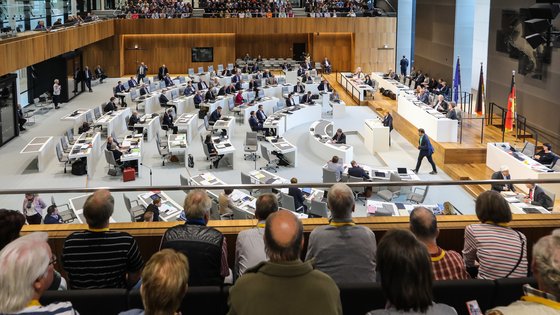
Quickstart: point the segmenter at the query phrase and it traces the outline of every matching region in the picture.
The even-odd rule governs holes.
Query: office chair
[[[299,206],[296,210],[295,203],[294,197],[284,193],[280,193],[280,202],[283,208],[287,209],[293,212],[303,212],[304,207],[303,206]]]
[[[311,206],[308,212],[309,217],[319,217],[328,218],[329,216],[327,206],[328,205],[324,202],[313,200],[311,202]]]
[[[259,168],[262,170],[262,169],[270,171],[276,173],[278,168],[279,168],[277,164],[280,161],[277,159],[271,158],[269,154],[268,150],[265,146],[261,146],[261,154],[263,158],[267,161],[267,164],[263,167]]]
[[[400,195],[401,190],[401,186],[389,186],[385,189],[381,190],[377,193],[378,196],[387,201],[391,201],[394,198]],[[393,173],[390,173],[390,181],[402,181],[401,177]]]
[[[365,207],[366,203],[366,199],[367,199],[364,194],[364,188],[366,187],[351,187],[353,194],[354,194],[355,200],[362,201],[362,202]],[[362,182],[365,180],[361,178],[353,176],[348,176],[348,182],[352,183],[358,182]]]
[[[105,159],[109,166],[109,169],[108,174],[112,176],[117,176],[118,173],[121,169],[121,164],[118,163],[115,159],[113,153],[106,148],[104,150]],[[113,169],[110,169],[112,165]]]
[[[131,203],[131,200],[124,194],[123,193],[123,197],[125,205],[129,213],[131,218],[131,222],[138,222],[143,220],[143,216],[146,210],[144,206],[139,204],[137,200],[133,200]],[[133,208],[132,203],[133,202],[137,203],[136,204]]]
[[[428,192],[429,186],[424,186],[426,187],[414,187],[412,192],[408,195],[407,200],[407,201],[414,202],[414,203],[419,204],[423,203],[426,197]],[[416,192],[421,190],[421,193]]]
[[[248,159],[252,161],[256,161],[256,160],[261,157],[255,153],[258,151],[259,146],[258,142],[257,133],[255,132],[247,132],[246,134],[244,148],[244,160]]]
[[[68,155],[63,153],[62,151],[61,144],[59,143],[57,143],[55,147],[57,156],[57,160],[58,159],[60,163],[64,163],[64,173],[67,173],[67,169],[66,166],[70,164],[70,161]]]

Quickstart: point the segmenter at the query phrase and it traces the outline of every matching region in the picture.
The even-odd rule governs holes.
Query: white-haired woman
[[[54,265],[56,261],[47,242],[47,233],[37,232],[18,238],[10,243],[0,251],[0,294],[0,314],[56,314],[65,315],[78,314],[69,302],[55,303],[44,306],[40,304],[39,300],[44,291],[48,289],[54,278]]]

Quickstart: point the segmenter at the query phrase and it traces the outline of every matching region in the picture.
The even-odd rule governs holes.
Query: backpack
[[[74,175],[78,175],[79,176],[88,174],[87,173],[87,160],[84,158],[83,158],[75,161],[72,165],[71,173]]]
[[[188,154],[188,167],[193,168],[194,166],[194,159],[192,155],[193,154]]]

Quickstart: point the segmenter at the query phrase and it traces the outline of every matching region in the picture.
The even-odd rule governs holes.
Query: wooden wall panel
[[[119,42],[120,36],[114,36],[89,45],[82,48],[84,65],[88,65],[93,70],[97,65],[101,65],[105,72],[109,77],[115,77],[119,76],[121,71],[120,66],[120,58],[114,56],[119,56],[120,46]]]
[[[352,33],[354,44],[351,49],[352,53],[350,60],[351,69],[360,65],[367,72],[376,70],[385,71],[395,64],[395,51],[381,51],[377,49],[386,45],[395,49],[396,43],[396,18],[382,17],[378,18],[347,18],[325,19],[305,18],[283,19],[186,19],[154,20],[115,20],[115,34],[176,34],[187,33],[191,34],[202,33],[233,33],[239,36],[247,35],[288,34],[335,33]],[[312,59],[317,59],[314,55]]]
[[[196,68],[200,66],[206,67],[210,65],[226,64],[235,60],[235,34],[158,34],[156,35],[124,35],[123,42],[124,73],[128,74],[135,73],[137,66],[143,61],[149,68],[148,74],[157,73],[159,66],[165,63],[171,73],[186,73],[188,68]],[[191,62],[191,47],[214,47],[214,61],[206,63],[195,63]],[[133,49],[137,45],[139,49]]]
[[[0,55],[3,59],[0,63],[0,76],[34,64],[57,56],[112,36],[114,35],[114,20],[87,24],[51,33],[42,33],[39,35],[19,40],[13,40],[6,43],[0,43]]]
[[[264,58],[293,58],[293,43],[308,43],[308,38],[307,34],[292,34],[284,33],[282,34],[255,34],[251,35],[241,34],[237,34],[235,43],[236,57],[241,57],[248,53],[252,56],[255,57],[259,55]]]
[[[313,33],[313,41],[312,39],[313,46],[312,53],[313,59],[317,62],[322,62],[327,56],[333,65],[333,71],[339,71],[350,70],[352,66],[351,62],[352,58],[352,33]]]

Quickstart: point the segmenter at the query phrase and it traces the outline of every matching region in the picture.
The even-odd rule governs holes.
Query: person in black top
[[[336,133],[332,138],[333,143],[340,144],[346,144],[346,136],[343,132],[341,128],[338,128]]]
[[[28,120],[24,118],[24,116],[22,108],[20,104],[18,104],[18,106],[17,113],[16,111],[19,126],[19,130],[22,131],[26,130],[26,128],[24,128],[24,126],[27,121]]]
[[[104,71],[99,64],[96,68],[95,70],[95,74],[98,79],[99,77],[100,83],[101,84],[102,84],[104,79],[108,78],[107,77],[104,72]]]
[[[160,214],[159,208],[161,205],[161,199],[159,198],[157,198],[153,200],[153,201],[146,209],[145,213],[148,212],[152,212],[152,221],[155,222],[160,221],[159,216],[159,212]]]
[[[216,99],[214,92],[209,88],[206,93],[205,95],[205,99],[208,101],[212,101]]]
[[[90,127],[88,122],[84,121],[80,127],[78,129],[78,133],[81,134],[90,130]]]
[[[551,151],[552,147],[550,143],[544,143],[542,149],[543,150],[541,150],[535,154],[533,158],[540,163],[543,164],[549,165],[550,164],[554,161],[555,155]]]
[[[196,109],[200,108],[200,104],[204,101],[203,96],[201,94],[200,90],[198,90],[197,89],[196,94],[193,98],[194,105]]]
[[[351,176],[361,178],[365,180],[369,179],[370,177],[366,171],[361,167],[357,164],[357,162],[353,160],[352,162],[351,160],[351,166],[352,167],[348,168],[348,175]]]
[[[389,111],[387,112],[385,116],[383,118],[382,122],[383,126],[388,127],[389,127],[390,133],[393,129],[393,118]]]
[[[305,213],[307,213],[307,207],[304,203],[305,199],[302,192],[299,188],[295,187],[290,187],[288,190],[288,195],[293,197],[296,211],[299,211],[300,209]],[[289,181],[293,184],[297,184],[298,180],[294,177]]]
[[[304,93],[305,91],[305,86],[300,82],[302,81],[298,81],[296,85],[297,86],[294,86],[293,92],[298,93]]]
[[[210,134],[207,134],[204,143],[207,146],[208,152],[210,155],[211,156],[216,156],[219,158],[213,162],[213,166],[216,168],[217,168],[220,160],[223,156],[224,155],[218,155],[217,151],[215,147]]]
[[[496,180],[510,180],[511,176],[509,172],[509,168],[505,165],[501,165],[500,170],[492,174],[491,179]],[[492,190],[499,192],[506,191],[516,192],[514,187],[513,184],[507,184],[503,185],[499,184],[492,184]]]
[[[118,142],[111,136],[110,135],[107,139],[107,144],[106,146],[107,150],[111,151],[113,154],[115,161],[119,164],[121,164],[121,160],[120,159],[122,155],[122,153],[120,150],[120,146]]]
[[[135,127],[136,124],[140,122],[140,120],[139,113],[136,111],[134,111],[129,119],[128,125],[128,129],[131,130],[135,130],[137,133],[142,134],[143,132],[143,127]]]
[[[115,96],[111,97],[109,102],[105,105],[103,109],[104,113],[108,113],[109,112],[118,110],[118,109],[115,103]]]
[[[328,82],[329,81],[327,81],[323,79],[319,85],[318,84],[318,89],[319,91],[330,92],[332,91],[332,88]]]
[[[178,132],[178,127],[176,126],[174,126],[172,112],[173,114],[173,110],[171,109],[169,109],[165,111],[162,122],[162,125],[166,125],[169,129],[173,130],[173,134],[177,134]]]
[[[301,103],[306,104],[312,104],[313,102],[312,95],[311,91],[308,91],[306,95],[305,93],[301,99]]]

